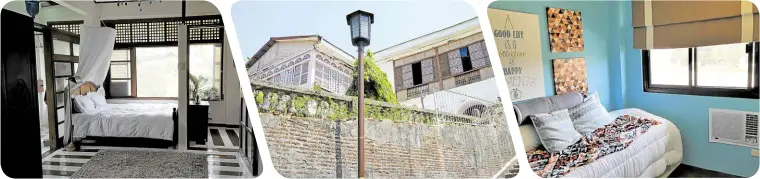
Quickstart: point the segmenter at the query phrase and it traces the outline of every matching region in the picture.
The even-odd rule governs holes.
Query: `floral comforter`
[[[637,137],[643,135],[651,126],[661,124],[661,122],[649,119],[626,115],[619,117],[611,123],[603,127],[596,130],[592,133],[584,135],[579,141],[560,152],[551,153],[540,147],[527,152],[529,164],[532,169],[538,176],[546,178],[554,178],[563,176],[576,168],[592,162],[604,156],[626,149]]]

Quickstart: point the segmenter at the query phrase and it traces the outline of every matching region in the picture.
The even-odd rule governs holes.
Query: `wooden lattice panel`
[[[53,28],[54,28],[72,33],[77,34],[81,33],[80,32],[80,26],[83,24],[80,22],[71,22],[73,23],[65,24],[53,24],[49,25]]]
[[[571,59],[553,59],[555,94],[562,94],[567,92],[576,91],[580,92],[584,94],[588,94],[588,85],[585,58],[573,58]]]
[[[552,52],[579,52],[584,50],[583,29],[581,17],[581,13],[579,11],[575,11],[557,8],[547,8],[548,29],[550,40],[550,48]]]

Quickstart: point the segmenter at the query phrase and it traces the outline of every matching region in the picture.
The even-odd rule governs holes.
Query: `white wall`
[[[451,89],[447,91],[439,91],[424,97],[424,109],[436,110],[450,113],[461,114],[465,108],[478,104],[482,104],[486,106],[500,103],[498,99],[499,95],[498,90],[496,86],[496,82],[494,78],[491,78],[471,84]],[[400,101],[401,104],[411,106],[422,107],[422,97],[415,98],[405,101]],[[483,100],[489,101],[485,103]]]
[[[391,84],[391,90],[392,88],[395,92],[395,81],[394,66],[393,61],[382,60],[380,61],[375,61],[376,65],[386,74],[388,82]]]

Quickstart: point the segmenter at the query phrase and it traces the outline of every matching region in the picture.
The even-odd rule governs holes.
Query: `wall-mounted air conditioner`
[[[709,142],[714,142],[758,148],[758,113],[742,111],[719,109],[709,109]]]

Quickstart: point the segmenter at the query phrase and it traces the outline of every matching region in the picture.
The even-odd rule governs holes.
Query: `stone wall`
[[[512,143],[505,123],[487,126],[447,124],[437,125],[406,122],[395,122],[388,120],[368,120],[366,127],[366,149],[365,153],[367,177],[392,178],[403,178],[407,177],[420,178],[457,178],[490,177],[498,172],[514,155]],[[334,120],[266,114],[260,114],[272,160],[277,171],[282,175],[289,178],[357,178],[357,148],[358,130],[356,120]]]

